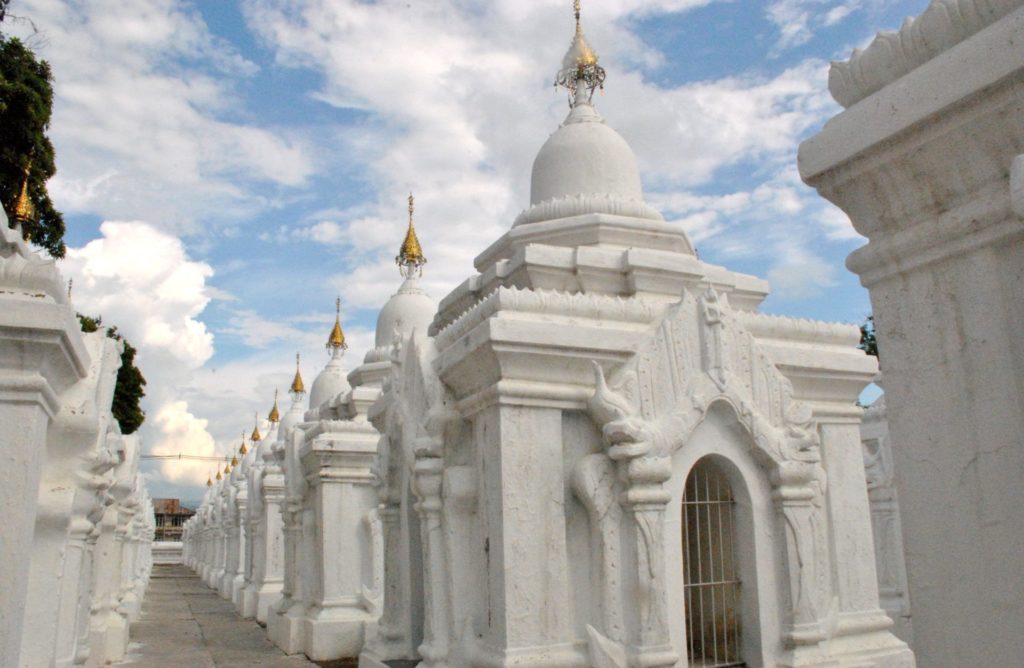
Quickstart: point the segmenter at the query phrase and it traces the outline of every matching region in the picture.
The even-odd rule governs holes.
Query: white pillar
[[[1024,3],[1019,0],[958,0],[933,3],[922,16],[895,35],[885,36],[847,62],[834,64],[829,82],[834,97],[847,108],[800,148],[801,177],[846,212],[869,244],[850,255],[847,265],[870,291],[885,382],[886,399],[903,523],[910,597],[914,607],[914,647],[922,666],[941,667],[1017,665],[1024,652],[1024,559],[1020,558],[1024,525],[1024,403],[1021,383],[1024,373],[1024,181]]]
[[[59,394],[86,375],[89,359],[81,340],[79,325],[66,301],[64,286],[52,260],[43,260],[30,251],[20,237],[20,232],[9,228],[5,215],[0,214],[0,385],[0,424],[5,425],[0,437],[0,507],[4,508],[5,522],[0,549],[0,654],[0,667],[17,666],[21,643],[39,484],[44,461],[47,425],[60,408]]]

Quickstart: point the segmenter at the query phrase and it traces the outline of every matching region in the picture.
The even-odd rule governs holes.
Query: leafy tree
[[[865,323],[860,326],[861,336],[860,342],[858,348],[865,351],[865,354],[878,357],[878,350],[873,315],[868,315]]]
[[[23,224],[23,235],[55,257],[63,257],[66,249],[63,239],[65,228],[62,214],[56,210],[47,192],[46,181],[56,173],[54,149],[45,133],[50,123],[53,99],[52,74],[48,63],[38,59],[20,40],[0,33],[0,201],[7,211],[10,219],[28,169],[27,193],[35,208],[36,216]],[[0,21],[14,17],[8,13],[9,0],[0,0]]]
[[[138,430],[145,419],[145,413],[140,406],[141,399],[145,396],[144,388],[146,381],[140,370],[135,366],[134,362],[137,351],[117,330],[116,326],[106,328],[106,336],[122,342],[121,364],[117,376],[111,410],[120,427],[123,434],[131,434]],[[98,331],[102,326],[102,317],[92,317],[77,313],[83,332],[89,333]]]

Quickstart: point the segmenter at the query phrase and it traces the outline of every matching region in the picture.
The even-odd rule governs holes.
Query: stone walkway
[[[143,605],[141,619],[131,626],[128,654],[123,662],[115,665],[151,668],[213,668],[228,667],[299,668],[317,666],[302,656],[286,656],[267,639],[265,630],[254,621],[240,618],[232,605],[202,583],[191,570],[183,566],[155,565]]]

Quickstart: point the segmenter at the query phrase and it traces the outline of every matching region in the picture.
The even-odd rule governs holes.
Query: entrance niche
[[[743,605],[740,558],[736,545],[737,526],[734,494],[728,478],[713,458],[704,457],[695,464],[687,477],[682,502],[683,601],[686,619],[686,650],[689,666],[703,668],[722,668],[747,666],[742,657]]]

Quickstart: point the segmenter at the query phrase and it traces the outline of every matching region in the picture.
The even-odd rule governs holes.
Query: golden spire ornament
[[[258,429],[258,421],[259,423],[258,413],[256,413],[254,417],[255,419],[254,429],[249,439],[254,443],[255,443],[263,439]],[[244,441],[243,444],[244,447]]]
[[[290,388],[290,392],[296,395],[303,394],[305,390],[299,367],[300,363],[300,354],[296,353],[296,371]]]
[[[28,192],[28,186],[32,161],[30,158],[25,168],[20,192],[13,205],[12,210],[12,218],[16,228],[20,228],[29,223],[33,223],[36,218],[36,209]]]
[[[347,349],[347,345],[340,321],[340,308],[341,300],[339,296],[336,300],[336,320],[333,327],[326,345],[327,351],[337,352],[342,351]]]
[[[218,468],[216,476],[216,480],[219,481],[220,481],[224,478],[223,477],[220,470]]]
[[[416,234],[414,226],[414,196],[410,193],[408,200],[409,219],[407,232],[398,254],[395,259],[402,275],[406,278],[422,275],[422,267],[427,261]]]
[[[242,430],[242,440],[241,445],[239,449],[239,454],[243,455],[243,456],[247,454],[248,450],[245,440],[245,432],[246,431]]]
[[[599,58],[587,42],[583,33],[580,20],[581,10],[580,0],[574,0],[575,34],[568,50],[563,59],[562,67],[556,75],[555,86],[561,86],[569,90],[570,96],[570,107],[574,107],[578,104],[591,102],[595,88],[603,90],[606,72],[598,63]]]
[[[206,482],[207,487],[212,487],[213,483],[211,476],[208,473],[208,477],[207,484]]]
[[[231,463],[227,462],[223,471],[225,475],[230,473],[231,471]]]
[[[230,466],[233,470],[238,464],[238,460],[236,456],[232,456],[231,463],[230,461]]]
[[[268,416],[268,420],[272,423],[276,423],[280,421],[280,416],[278,406],[278,391],[279,390],[275,389],[274,401],[273,406]]]

